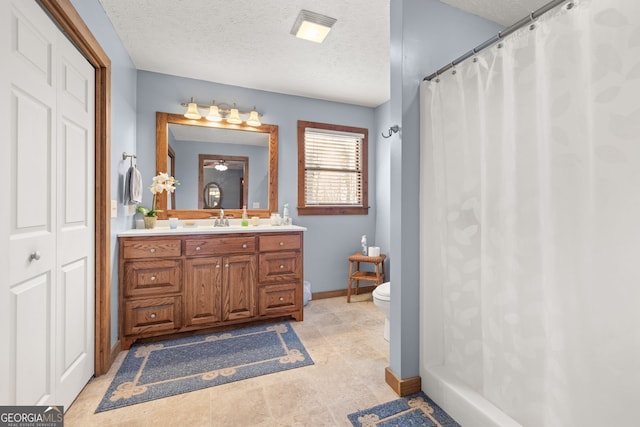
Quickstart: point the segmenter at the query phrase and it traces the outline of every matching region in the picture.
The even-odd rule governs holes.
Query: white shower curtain
[[[582,0],[563,5],[539,18],[533,27],[525,27],[421,87],[422,160],[421,164],[422,258],[421,284],[423,315],[421,363],[428,368],[438,365],[524,427],[640,426],[640,0]]]

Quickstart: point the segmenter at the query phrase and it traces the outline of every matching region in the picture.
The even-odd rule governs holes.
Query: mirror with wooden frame
[[[198,120],[188,119],[179,114],[156,112],[156,173],[167,172],[169,165],[174,169],[173,176],[180,182],[175,191],[175,198],[167,210],[167,192],[157,194],[157,209],[163,210],[157,215],[161,219],[172,217],[183,219],[204,219],[219,216],[220,208],[203,208],[204,187],[208,182],[201,182],[200,155],[232,159],[247,157],[247,166],[245,176],[251,175],[243,197],[249,216],[269,217],[271,212],[278,212],[278,126],[267,124],[255,127],[208,121],[204,118]],[[223,203],[225,217],[241,218],[242,207],[226,209]]]

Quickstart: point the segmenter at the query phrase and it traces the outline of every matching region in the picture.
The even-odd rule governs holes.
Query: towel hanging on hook
[[[124,205],[135,205],[142,202],[142,196],[143,188],[142,177],[136,165],[133,164],[133,159],[138,157],[134,154],[130,154],[123,151],[122,156],[123,160],[130,159],[130,167],[126,173],[124,185]]]
[[[382,135],[384,138],[388,138],[392,136],[392,134],[397,133],[399,130],[400,129],[398,125],[394,125],[390,127],[388,131],[388,135],[385,135],[383,132]]]

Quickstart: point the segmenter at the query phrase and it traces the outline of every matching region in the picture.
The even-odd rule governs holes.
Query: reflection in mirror
[[[240,209],[247,204],[249,190],[252,186],[249,179],[249,157],[235,156],[224,156],[216,154],[199,154],[199,187],[198,194],[205,194],[205,199],[200,198],[198,202],[198,208],[203,209],[219,208],[228,209]],[[206,203],[206,191],[203,193],[203,183],[208,183],[213,181],[218,185],[219,189],[225,193],[225,202],[214,206]],[[258,194],[265,195],[264,199],[266,203],[266,188],[264,189],[258,189]],[[258,163],[263,165],[265,163],[264,159],[260,159]],[[254,196],[253,203],[261,203]],[[252,189],[255,193],[255,184]],[[255,155],[253,160],[256,160]]]
[[[222,192],[218,184],[214,182],[210,182],[205,185],[203,193],[204,197],[203,208],[207,209],[220,208],[222,201]]]
[[[168,166],[167,170],[170,176],[175,177],[175,153],[170,146],[168,149]],[[175,209],[176,202],[175,199],[175,190],[169,198],[168,201],[167,209]]]
[[[158,199],[158,209],[164,210],[158,216],[163,219],[169,216],[187,219],[207,218],[218,215],[217,209],[224,208],[226,216],[241,217],[242,205],[246,205],[250,216],[268,217],[271,211],[277,211],[277,163],[278,129],[276,125],[263,124],[257,127],[252,127],[245,125],[233,125],[223,122],[210,122],[203,118],[198,120],[186,119],[182,115],[157,112],[156,117],[156,173],[163,172],[170,166],[176,169],[172,175],[182,183],[175,192],[175,200],[168,205],[166,195],[161,193]],[[213,160],[232,160],[247,159],[242,178],[244,180],[242,192],[232,197],[220,177],[207,177],[200,163],[200,156],[214,156]],[[216,182],[224,195],[224,200],[216,207],[206,207],[204,187],[208,182]],[[224,205],[232,201],[234,205],[228,208]],[[237,177],[236,188],[241,184]]]

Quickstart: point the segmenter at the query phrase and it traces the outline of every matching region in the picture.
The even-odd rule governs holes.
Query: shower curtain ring
[[[398,125],[394,125],[390,127],[388,131],[388,135],[385,135],[383,132],[382,135],[384,138],[388,138],[392,136],[393,133],[397,133],[399,131],[399,127]]]

